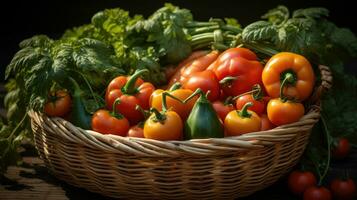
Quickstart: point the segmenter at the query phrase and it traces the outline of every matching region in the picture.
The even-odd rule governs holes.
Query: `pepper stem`
[[[209,102],[209,100],[207,98],[205,93],[199,88],[197,89],[195,89],[197,90],[193,93],[182,102],[185,103],[186,103],[199,94],[200,96],[199,100],[201,101],[205,101]]]
[[[169,89],[169,91],[174,91],[181,88],[182,86],[183,85],[179,82],[175,82]]]
[[[163,92],[162,95],[162,111],[165,112],[167,111],[167,103],[166,98],[167,100],[166,96],[168,96],[174,99],[175,100],[176,100],[182,103],[186,103],[185,102],[171,94],[167,92]]]
[[[230,84],[234,81],[238,79],[237,77],[228,76],[219,81],[219,84],[222,85],[226,85]]]
[[[160,123],[165,121],[166,119],[166,115],[162,113],[160,113],[157,109],[153,108],[150,108],[150,112],[155,114],[155,116],[153,120],[153,121],[157,122],[161,122]]]
[[[144,119],[146,119],[150,116],[150,112],[148,110],[144,110],[140,105],[136,105],[135,110],[137,110],[141,112],[144,117]]]
[[[148,73],[150,71],[147,69],[143,69],[139,70],[136,70],[132,76],[131,75],[129,79],[126,83],[122,89],[122,92],[125,94],[135,94],[137,91],[136,87],[135,89],[135,84],[138,78],[144,74],[144,73]]]
[[[259,84],[255,84],[252,88],[253,89],[249,91],[241,94],[232,98],[233,101],[237,99],[242,96],[249,94],[252,94],[254,100],[260,100],[263,96],[263,92],[261,86]]]
[[[254,105],[253,104],[252,102],[247,102],[240,111],[238,110],[237,109],[237,114],[242,118],[250,118],[251,116],[251,114],[246,110],[250,107]]]
[[[287,84],[294,84],[295,81],[294,76],[291,72],[288,72],[284,74],[284,78],[280,86],[280,97],[283,102],[286,102],[288,99],[288,97],[284,96],[283,92],[284,88]]]
[[[115,99],[115,100],[112,107],[112,111],[110,113],[111,115],[118,119],[122,119],[124,116],[116,110],[116,106],[121,103],[121,102],[120,98],[119,98]]]
[[[234,103],[231,103],[235,100],[234,99],[232,96],[228,96],[224,101],[223,104],[225,105],[229,105]]]

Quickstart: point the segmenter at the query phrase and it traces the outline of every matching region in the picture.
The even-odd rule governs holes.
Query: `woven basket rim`
[[[321,77],[321,84],[315,88],[314,92],[310,99],[310,106],[307,113],[297,122],[277,127],[271,130],[247,133],[239,136],[219,138],[199,139],[195,139],[180,141],[161,141],[143,138],[125,137],[114,135],[106,135],[90,130],[84,130],[61,118],[55,117],[51,118],[41,113],[29,111],[30,118],[47,130],[50,130],[50,133],[76,143],[94,148],[99,148],[105,151],[110,152],[128,155],[138,156],[159,157],[175,157],[188,155],[193,156],[230,154],[234,151],[247,151],[261,148],[291,139],[303,131],[310,130],[320,117],[320,98],[323,92],[329,89],[332,84],[332,76],[328,66],[319,65]]]

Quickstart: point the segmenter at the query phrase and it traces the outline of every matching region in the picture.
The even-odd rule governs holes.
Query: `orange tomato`
[[[243,108],[242,110],[236,110],[229,112],[225,119],[224,124],[227,136],[236,136],[241,135],[245,133],[260,131],[261,127],[261,120],[259,116],[253,111],[251,111],[247,110],[247,107],[252,105],[252,103],[247,103]]]
[[[284,96],[292,97],[298,100],[302,101],[308,98],[312,92],[314,84],[315,79],[313,70],[311,65],[308,60],[304,57],[300,55],[294,53],[286,52],[282,52],[275,55],[269,59],[264,68],[262,75],[262,80],[268,95],[274,98],[280,97],[280,87],[283,81],[286,77],[287,81],[287,85],[283,88],[283,92]]]
[[[162,112],[160,117],[163,119],[158,119],[157,114],[153,113],[146,121],[144,125],[144,137],[150,139],[160,140],[164,141],[171,140],[181,140],[183,137],[183,125],[182,121],[180,117],[176,112],[172,111],[168,111],[164,113],[163,114]]]
[[[276,98],[270,100],[267,107],[267,112],[269,120],[275,125],[278,126],[295,122],[299,120],[304,114],[305,110],[303,105],[300,103],[288,101],[283,102],[280,98]]]

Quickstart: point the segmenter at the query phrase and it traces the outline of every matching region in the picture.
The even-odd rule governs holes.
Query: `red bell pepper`
[[[248,91],[256,84],[261,84],[262,82],[261,77],[263,69],[262,65],[259,61],[255,53],[245,48],[231,48],[222,53],[217,59],[213,68],[213,70],[215,73],[222,86],[223,91],[229,96],[236,96]]]

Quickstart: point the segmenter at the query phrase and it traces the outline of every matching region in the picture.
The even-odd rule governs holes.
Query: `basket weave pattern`
[[[295,165],[306,147],[311,129],[320,118],[319,100],[322,93],[332,86],[332,76],[327,66],[319,66],[321,75],[321,83],[316,89],[310,100],[313,104],[309,109],[306,115],[298,122],[286,125],[267,131],[245,134],[241,136],[224,138],[199,139],[187,141],[171,141],[167,142],[138,138],[132,138],[101,134],[93,131],[83,130],[60,118],[51,118],[36,112],[30,112],[36,148],[47,166],[54,174],[58,178],[76,186],[85,188],[90,191],[117,198],[140,199],[229,199],[246,196],[264,188],[275,182]]]

